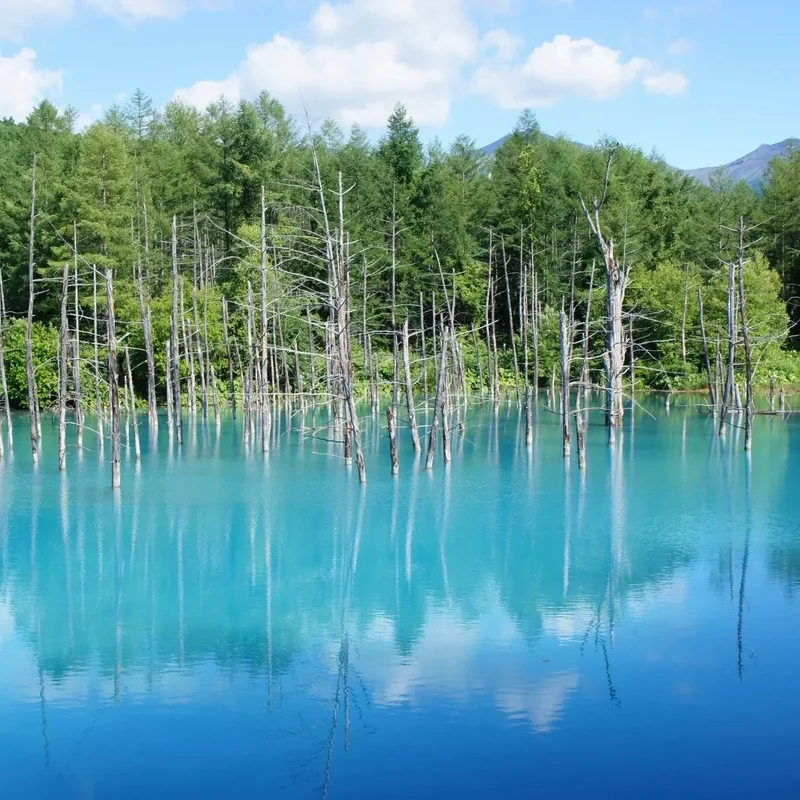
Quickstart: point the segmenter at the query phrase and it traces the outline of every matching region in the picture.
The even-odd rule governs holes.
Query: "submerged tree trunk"
[[[66,262],[63,269],[61,305],[61,319],[58,366],[59,389],[58,393],[59,415],[59,443],[58,448],[59,470],[62,471],[66,470],[66,417],[67,395],[69,336],[68,311],[69,273],[69,266]]]
[[[173,215],[172,222],[172,305],[171,332],[171,371],[172,391],[174,407],[173,413],[177,442],[180,447],[183,443],[182,406],[180,370],[180,327],[179,304],[179,285],[177,243],[177,219]]]
[[[752,449],[752,424],[753,402],[752,380],[753,374],[752,354],[746,310],[746,302],[744,282],[744,237],[745,231],[744,218],[740,216],[739,227],[738,268],[739,272],[739,307],[745,358],[745,378],[746,382],[745,411],[745,437],[744,448],[747,453]]]
[[[727,306],[728,320],[728,355],[726,377],[721,406],[719,425],[719,436],[724,435],[726,428],[729,409],[734,397],[734,386],[735,378],[734,373],[735,363],[736,329],[736,310],[735,297],[736,275],[736,262],[732,261],[729,266]]]
[[[111,454],[112,476],[112,489],[118,489],[121,484],[120,465],[121,461],[120,410],[117,349],[112,276],[111,270],[106,270],[106,277],[108,358],[108,374],[111,428]]]
[[[571,446],[570,405],[570,365],[569,361],[570,345],[570,336],[567,318],[564,307],[564,301],[562,297],[562,305],[560,315],[561,368],[561,410],[563,458],[569,457]]]
[[[13,431],[5,363],[3,339],[3,328],[6,320],[5,303],[2,274],[2,266],[0,266],[0,388],[4,409],[4,413],[7,425],[7,437],[9,448],[13,448]]]
[[[415,452],[419,453],[421,449],[417,426],[415,404],[414,400],[410,366],[409,351],[409,324],[407,319],[403,323],[402,338],[402,349],[406,400],[412,444]]]
[[[33,322],[35,291],[35,269],[34,254],[36,203],[36,171],[37,157],[34,153],[31,190],[28,275],[29,287],[26,332],[26,375],[29,413],[32,460],[34,464],[38,463],[40,445],[38,411],[38,401],[35,372],[33,357]]]
[[[138,417],[136,407],[136,402],[129,351],[127,345],[124,352],[125,358],[127,385],[127,389],[130,405],[131,420],[133,428],[135,457],[138,462],[141,457],[141,453],[140,440],[138,426]]]
[[[441,406],[447,378],[447,353],[448,341],[442,329],[440,353],[440,359],[434,403],[434,413],[432,423],[430,428],[428,445],[425,468],[429,470],[433,468],[435,458],[438,430],[440,423]]]
[[[84,419],[81,372],[80,337],[79,288],[77,230],[77,224],[73,225],[74,275],[74,331],[73,354],[73,384],[77,437],[77,447],[79,451],[83,449]]]
[[[386,409],[387,424],[389,436],[391,467],[391,475],[397,475],[399,470],[396,429],[396,422],[394,410],[391,404]]]

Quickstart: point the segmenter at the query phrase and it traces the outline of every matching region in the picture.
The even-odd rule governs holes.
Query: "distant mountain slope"
[[[722,167],[730,175],[734,182],[744,181],[755,188],[759,186],[765,176],[769,164],[775,156],[786,157],[800,142],[796,139],[790,138],[781,142],[769,145],[764,144],[748,154]],[[689,170],[685,173],[707,185],[713,172],[719,168],[715,167]]]
[[[752,152],[728,164],[722,166],[735,182],[744,181],[754,188],[758,189],[765,176],[769,164],[775,156],[785,157],[795,148],[800,148],[800,140],[793,138],[789,138],[781,142],[769,145],[762,145]],[[684,170],[685,174],[693,177],[705,185],[709,184],[711,175],[721,167],[708,167],[691,170]],[[482,148],[482,152],[491,156],[498,150],[509,137],[506,136]]]

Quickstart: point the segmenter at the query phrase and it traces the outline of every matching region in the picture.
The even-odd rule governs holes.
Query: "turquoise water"
[[[369,483],[364,491],[327,441],[301,436],[296,429],[313,418],[280,419],[269,456],[244,450],[236,422],[190,426],[183,454],[169,450],[164,423],[159,442],[150,442],[142,424],[142,463],[124,454],[122,492],[114,499],[108,466],[88,433],[82,457],[71,446],[67,475],[57,473],[56,431],[46,418],[42,465],[32,471],[24,418],[17,419],[14,459],[0,463],[0,789],[3,798],[66,797],[570,797],[767,797],[800,795],[796,750],[800,725],[800,421],[758,417],[751,459],[741,451],[740,432],[718,441],[711,422],[690,400],[674,400],[669,414],[655,401],[637,413],[614,448],[608,448],[599,418],[589,428],[588,471],[562,460],[557,418],[542,407],[535,446],[527,450],[517,410],[502,405],[498,416],[471,408],[463,437],[456,437],[451,466],[422,472],[403,433],[400,478],[392,480],[383,425],[367,422],[365,437]]]

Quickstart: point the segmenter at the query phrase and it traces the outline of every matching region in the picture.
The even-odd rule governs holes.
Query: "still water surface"
[[[149,441],[144,419],[142,465],[125,456],[122,491],[116,501],[91,435],[82,458],[71,448],[67,475],[57,473],[55,432],[46,421],[43,463],[32,471],[23,418],[17,419],[15,457],[0,463],[0,790],[3,798],[70,797],[579,797],[800,797],[797,749],[800,725],[800,421],[757,418],[752,457],[747,460],[735,433],[721,443],[702,411],[681,399],[667,415],[661,403],[638,413],[614,448],[608,448],[599,418],[589,429],[588,471],[562,460],[557,418],[542,408],[534,449],[526,450],[517,409],[471,410],[465,434],[455,442],[452,465],[424,473],[403,436],[400,479],[390,478],[384,429],[375,422],[365,432],[370,483],[364,492],[326,442],[292,432],[302,421],[281,419],[269,457],[244,451],[236,422],[195,426],[181,455],[169,450],[164,423],[158,443]]]

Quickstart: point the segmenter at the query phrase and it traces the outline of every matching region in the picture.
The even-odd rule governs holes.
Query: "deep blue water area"
[[[644,400],[611,448],[598,414],[588,428],[587,470],[562,457],[558,417],[541,402],[533,448],[524,446],[524,422],[515,406],[469,407],[463,433],[454,434],[452,463],[426,472],[401,428],[400,476],[391,478],[384,421],[364,410],[364,437],[369,483],[363,488],[322,427],[323,412],[277,416],[269,455],[243,445],[241,421],[188,421],[182,450],[169,444],[165,418],[154,441],[141,417],[142,462],[124,448],[121,491],[111,491],[108,457],[90,431],[80,454],[71,429],[67,472],[58,473],[56,428],[46,417],[41,464],[32,469],[24,415],[15,420],[14,453],[0,463],[0,798],[281,797],[291,798],[484,797],[800,797],[800,419],[758,416],[750,457],[735,426],[720,440],[698,399],[675,397],[668,412],[661,399]]]

